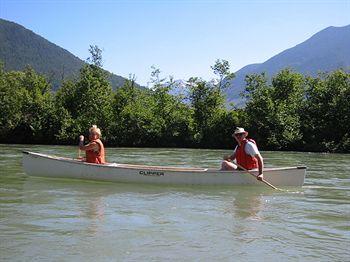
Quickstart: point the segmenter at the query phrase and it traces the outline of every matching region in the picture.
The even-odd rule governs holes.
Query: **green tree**
[[[247,121],[249,129],[257,139],[265,148],[274,149],[295,149],[301,141],[302,135],[300,128],[301,124],[299,112],[303,102],[305,85],[303,76],[288,69],[283,69],[272,79],[272,84],[268,86],[266,74],[254,75],[246,76],[246,92],[245,96],[249,99],[246,106]]]
[[[116,91],[114,106],[114,111],[115,119],[118,119],[114,127],[114,139],[117,143],[122,145],[145,146],[188,146],[191,129],[190,124],[190,117],[191,115],[189,107],[181,102],[178,98],[168,94],[174,83],[173,81],[165,82],[166,78],[160,78],[160,70],[153,67],[151,77],[152,89],[141,90],[135,87],[135,83],[133,78],[128,79],[124,86]]]
[[[153,110],[154,120],[160,128],[160,132],[157,138],[157,144],[164,146],[189,146],[192,142],[192,131],[193,127],[191,119],[191,109],[186,104],[182,103],[181,97],[172,95],[169,92],[178,85],[171,76],[169,79],[160,77],[160,70],[154,67],[151,75],[152,91],[151,93],[154,101],[154,106]]]
[[[93,124],[97,124],[102,129],[103,139],[108,139],[110,135],[111,124],[113,120],[113,109],[112,105],[113,101],[113,92],[107,78],[106,74],[100,66],[102,58],[101,54],[96,51],[100,50],[96,47],[90,49],[92,64],[87,64],[82,67],[78,79],[74,81],[69,81],[65,82],[57,93],[56,103],[58,107],[65,108],[67,117],[74,120],[66,122],[66,128],[71,135],[70,136],[71,141],[77,137],[80,133],[86,133],[86,130]],[[68,131],[61,130],[62,139]]]
[[[194,129],[195,133],[194,138],[195,142],[199,145],[208,147],[212,141],[216,138],[218,133],[215,132],[215,128],[216,124],[220,122],[220,117],[224,110],[224,98],[220,90],[209,84],[207,82],[197,78],[191,78],[188,82],[190,93],[189,100],[190,100],[193,113]]]
[[[0,114],[1,130],[0,128],[1,139],[8,142],[27,143],[55,143],[54,129],[48,127],[48,123],[52,123],[52,117],[54,109],[53,98],[51,92],[51,88],[45,77],[37,74],[31,67],[27,67],[23,72],[17,72],[13,71],[5,73],[3,70],[0,70],[0,90],[1,94],[0,103],[2,109]]]
[[[227,110],[225,106],[225,97],[223,91],[229,83],[228,81],[234,77],[234,74],[229,72],[229,63],[224,60],[217,60],[214,65],[211,67],[218,78],[208,82],[198,78],[190,78],[188,82],[189,91],[189,99],[192,107],[193,113],[194,128],[195,132],[194,139],[199,146],[206,147],[226,147],[232,145],[232,139],[231,135],[233,127],[238,124],[238,115],[233,111]]]
[[[338,152],[350,152],[350,134],[349,130],[350,122],[350,74],[341,69],[328,74],[321,74],[314,78],[308,76],[307,80],[306,103],[302,113],[304,135],[306,140],[305,149],[310,150]]]
[[[229,81],[233,79],[235,76],[235,74],[231,72],[230,71],[230,66],[228,61],[224,60],[217,59],[215,62],[215,64],[210,68],[213,70],[214,74],[218,76],[217,83],[217,87],[219,90],[224,89],[226,89],[230,83]]]
[[[23,105],[22,91],[19,80],[19,79],[24,74],[20,72],[12,72],[6,73],[3,69],[2,63],[0,66],[0,122],[0,142],[10,142],[9,137],[15,128],[20,124],[22,117],[22,103]]]
[[[153,112],[154,102],[148,90],[142,90],[135,87],[135,83],[131,78],[125,82],[123,86],[116,91],[113,107],[114,117],[115,121],[113,126],[112,139],[116,145],[129,146],[149,146],[153,145],[160,128],[153,119]]]
[[[102,68],[103,64],[102,54],[102,50],[96,45],[90,45],[89,49],[90,57],[86,59],[88,63],[97,67],[98,67]]]

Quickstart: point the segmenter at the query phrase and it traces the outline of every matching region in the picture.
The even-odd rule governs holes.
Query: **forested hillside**
[[[22,26],[13,22],[0,19],[0,59],[4,64],[4,68],[6,71],[15,70],[22,70],[29,65],[38,72],[45,75],[49,82],[51,83],[54,90],[58,88],[64,79],[71,79],[79,75],[79,71],[85,63],[85,62],[72,54],[68,51],[52,43]],[[106,72],[108,80],[112,85],[113,88],[122,86],[125,80],[123,77]]]
[[[248,65],[244,67],[236,72],[236,78],[230,81],[230,86],[227,91],[228,100],[240,104],[242,101],[239,94],[245,89],[245,78],[247,74],[261,73],[265,72],[269,79],[282,69],[289,68],[297,72],[305,75],[316,76],[318,72],[330,72],[339,69],[350,70],[350,25],[342,27],[329,27],[315,34],[310,38],[303,42],[274,56],[263,63]]]

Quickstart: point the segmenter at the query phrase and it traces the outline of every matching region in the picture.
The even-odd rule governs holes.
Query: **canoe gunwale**
[[[100,164],[88,163],[78,159],[69,158],[49,155],[38,153],[27,151],[21,151],[25,154],[35,157],[50,159],[59,161],[64,162],[73,163],[83,165],[100,167],[107,168],[129,169],[144,170],[174,171],[184,172],[188,172],[190,173],[195,172],[204,173],[209,172],[232,173],[246,173],[246,171],[240,170],[220,170],[212,168],[198,168],[194,167],[186,168],[170,166],[151,166],[147,165],[125,164],[112,163],[104,164]],[[281,171],[299,169],[307,169],[307,166],[294,166],[290,167],[282,167],[264,168],[264,171]],[[255,169],[249,171],[253,172],[259,172]]]
[[[167,171],[196,172],[207,172],[209,168],[196,168],[194,167],[186,168],[170,166],[154,166],[144,165],[128,164],[124,164],[112,163],[102,164],[88,163],[78,159],[69,158],[57,156],[48,155],[44,154],[31,152],[27,151],[23,151],[24,154],[27,154],[34,157],[50,159],[59,161],[61,162],[65,162],[78,164],[83,165],[100,167],[107,168],[130,169],[137,169],[135,170],[144,169],[154,170]],[[219,170],[214,170],[217,171]]]

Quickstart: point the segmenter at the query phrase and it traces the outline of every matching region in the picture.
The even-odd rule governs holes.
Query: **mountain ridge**
[[[284,68],[288,67],[297,72],[308,75],[315,75],[319,72],[326,72],[341,68],[346,69],[350,68],[350,29],[350,25],[340,27],[330,26],[314,34],[304,41],[273,56],[262,63],[248,64],[235,72],[236,76],[231,82],[226,92],[228,102],[234,102],[235,105],[240,106],[244,105],[244,101],[239,94],[245,90],[245,76],[249,74],[260,73],[265,72],[269,78]],[[23,70],[25,66],[30,65],[38,72],[44,74],[52,84],[55,91],[58,88],[64,79],[70,79],[78,76],[80,68],[85,64],[85,62],[67,50],[57,45],[19,24],[9,21],[0,18],[0,59],[4,64],[5,70]],[[105,70],[113,88],[123,85],[126,79],[120,76],[111,73]]]
[[[319,71],[326,72],[341,68],[345,69],[350,68],[350,49],[347,47],[350,46],[350,25],[340,27],[330,26],[316,33],[303,42],[296,45],[281,52],[262,63],[248,65],[235,72],[236,78],[230,81],[230,85],[226,91],[229,102],[233,102],[237,105],[241,105],[245,102],[239,95],[244,89],[245,83],[244,79],[247,74],[260,73],[265,72],[270,77],[272,76],[282,69],[288,67],[300,73],[315,76]]]
[[[22,70],[29,65],[33,67],[36,71],[47,76],[48,80],[52,83],[54,90],[57,90],[64,79],[70,79],[76,77],[79,73],[80,68],[85,64],[85,62],[67,50],[61,47],[17,23],[0,18],[0,59],[4,64],[5,71],[15,70],[17,71]],[[115,88],[122,85],[126,79],[122,77],[109,72],[105,70],[112,87]]]

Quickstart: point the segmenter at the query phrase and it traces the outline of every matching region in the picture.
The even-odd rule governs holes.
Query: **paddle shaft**
[[[258,180],[264,183],[274,189],[278,190],[279,189],[267,181],[263,179],[262,180]],[[256,178],[257,176],[245,168],[236,163],[237,166],[241,169],[245,171],[250,174]]]

